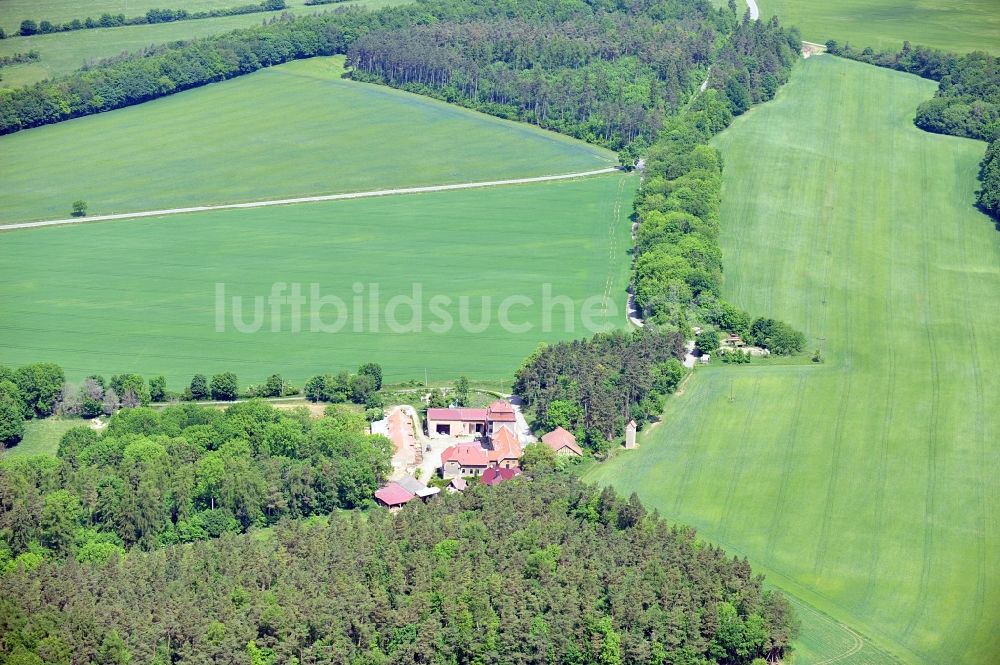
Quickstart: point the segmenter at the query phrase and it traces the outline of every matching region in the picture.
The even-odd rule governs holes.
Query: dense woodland
[[[673,393],[686,371],[679,360],[684,355],[684,337],[679,332],[661,333],[640,329],[629,334],[619,333],[599,334],[592,339],[558,343],[543,347],[526,360],[515,376],[514,392],[534,410],[537,428],[545,432],[561,426],[576,434],[579,442],[597,453],[607,452],[611,438],[622,435],[626,423],[633,418],[640,423],[662,412],[664,397]]]
[[[365,415],[345,407],[328,407],[327,416],[313,421],[305,408],[283,412],[261,401],[247,401],[222,410],[190,404],[170,406],[160,411],[142,407],[124,409],[114,414],[102,434],[84,425],[70,430],[61,438],[57,457],[14,457],[0,462],[0,572],[33,566],[48,558],[101,562],[132,547],[148,549],[180,542],[189,542],[276,523],[280,518],[326,515],[335,510],[368,505],[374,492],[389,473],[393,445],[384,437],[369,434]]]
[[[734,5],[714,11],[707,3],[672,1],[636,4],[627,11],[613,10],[594,4],[594,12],[576,12],[564,20],[565,11],[527,19],[437,23],[410,29],[374,32],[358,40],[347,52],[352,78],[383,83],[446,100],[506,118],[525,121],[618,150],[636,139],[648,141],[657,135],[665,120],[688,102],[706,77],[709,86],[725,91],[738,114],[755,102],[769,99],[785,80],[799,39],[795,33],[786,34],[776,23],[760,24],[738,16]]]
[[[829,52],[837,55],[909,73],[940,82],[935,97],[921,104],[916,111],[915,125],[927,131],[984,140],[990,142],[979,174],[982,186],[978,196],[978,205],[1000,222],[1000,58],[981,52],[959,55],[921,46],[913,47],[907,41],[901,50],[876,52],[869,47],[859,51],[848,44],[841,45],[832,41],[827,44]]]
[[[285,521],[263,535],[224,536],[216,540],[112,557],[104,562],[42,562],[30,571],[19,569],[0,577],[0,644],[12,663],[62,662],[133,663],[411,663],[748,664],[756,658],[780,658],[796,631],[788,603],[780,594],[765,590],[744,559],[727,558],[722,550],[699,541],[692,530],[669,527],[633,496],[626,501],[563,476],[543,475],[409,505],[395,517],[384,511],[331,515],[329,524]]]

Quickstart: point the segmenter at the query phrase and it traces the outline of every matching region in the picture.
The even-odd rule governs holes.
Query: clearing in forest
[[[594,469],[590,477],[638,495],[673,519],[696,526],[706,538],[746,557],[776,584],[825,614],[803,613],[803,662],[885,662],[890,657],[857,650],[853,638],[817,616],[829,615],[864,637],[865,649],[883,650],[908,663],[995,663],[1000,650],[1000,496],[995,492],[1000,460],[995,443],[1000,436],[1000,348],[993,339],[1000,324],[1000,233],[973,205],[982,142],[923,133],[911,124],[916,105],[934,94],[935,82],[823,55],[801,63],[775,101],[750,111],[716,139],[725,159],[722,238],[727,277],[726,296],[754,314],[779,317],[805,331],[812,348],[823,348],[825,364],[699,367],[681,396],[670,401],[662,423],[640,440],[640,447]]]

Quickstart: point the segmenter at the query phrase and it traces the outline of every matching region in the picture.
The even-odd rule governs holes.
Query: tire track
[[[783,511],[787,487],[792,474],[792,457],[798,435],[804,398],[806,379],[806,374],[802,373],[796,389],[796,396],[792,426],[787,439],[787,443],[781,454],[783,461],[781,477],[779,483],[779,488],[771,521],[767,533],[766,558],[771,559],[776,539],[779,531],[780,517]]]
[[[719,542],[727,542],[729,527],[731,522],[730,515],[734,497],[744,470],[747,466],[743,460],[748,456],[746,443],[749,439],[748,435],[756,412],[760,389],[761,379],[759,375],[755,380],[752,395],[747,409],[747,413],[744,422],[742,439],[739,449],[739,453],[733,461],[735,467],[732,476],[723,504],[723,510]]]
[[[927,447],[927,480],[925,492],[924,533],[922,564],[919,587],[912,614],[902,633],[905,638],[910,636],[923,612],[929,591],[932,551],[934,544],[934,525],[936,482],[936,452],[939,427],[940,403],[940,371],[938,355],[932,330],[930,287],[930,257],[929,248],[931,241],[929,225],[925,209],[920,209],[919,214],[919,222],[924,232],[922,246],[921,258],[923,264],[922,289],[925,299],[923,305],[923,325],[927,343],[931,384],[931,401],[929,417]],[[925,192],[929,186],[926,153],[922,152],[922,188]]]

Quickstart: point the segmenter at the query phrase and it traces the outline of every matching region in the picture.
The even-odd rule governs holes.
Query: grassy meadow
[[[837,2],[818,0],[762,0],[758,2],[763,20],[775,15],[786,25],[798,25],[804,39],[820,43],[833,39],[860,47],[871,46],[877,49],[901,47],[904,41],[962,53],[979,49],[1000,55],[1000,4],[995,0],[844,0]]]
[[[587,336],[578,317],[572,330],[565,329],[562,306],[553,307],[553,332],[542,331],[542,284],[552,284],[552,296],[567,296],[577,302],[609,292],[614,310],[610,322],[623,327],[630,239],[628,218],[637,175],[613,174],[585,179],[484,189],[189,214],[177,216],[6,232],[0,235],[0,364],[17,365],[42,359],[62,364],[72,380],[97,371],[106,375],[126,371],[167,375],[169,389],[181,390],[194,373],[236,372],[243,386],[277,372],[298,383],[321,371],[352,370],[366,360],[384,364],[387,382],[415,379],[452,380],[463,373],[473,379],[511,379],[515,370],[542,340]],[[263,329],[250,335],[235,329],[231,297],[243,297],[242,320],[253,321],[253,296],[268,297],[274,282],[300,283],[306,296],[315,282],[321,296],[336,295],[345,302],[349,321],[339,333],[311,332],[310,305],[301,308],[301,332],[293,332],[289,305],[282,308],[278,332],[272,332],[269,308]],[[382,316],[375,332],[369,318],[375,282],[382,313],[394,296],[412,295],[414,283],[421,285],[424,303],[421,332],[393,333]],[[501,301],[511,295],[527,295],[535,304],[513,303],[507,315],[513,324],[532,323],[532,331],[509,333],[498,324]],[[468,321],[477,325],[482,319],[482,296],[491,296],[488,324],[483,332],[465,332],[458,323],[460,297],[470,298]],[[429,299],[436,294],[452,298],[453,330],[439,334],[430,325],[441,321]],[[226,332],[216,332],[216,286],[220,282],[226,287]],[[394,318],[405,327],[413,320],[405,304]],[[328,307],[321,314],[328,326],[336,322],[339,310]],[[362,316],[353,316],[356,294],[361,299]]]
[[[0,137],[0,153],[4,153],[4,176],[0,181],[0,223],[67,217],[75,199],[87,200],[90,215],[276,198],[565,173],[607,167],[615,162],[612,152],[527,125],[499,119],[417,95],[341,79],[343,56],[301,60],[131,107]]]
[[[15,445],[3,451],[0,455],[5,458],[10,458],[22,456],[45,455],[56,456],[59,442],[65,432],[76,426],[87,425],[88,421],[77,418],[50,417],[42,420],[30,420],[25,423],[25,432],[21,441]]]
[[[995,444],[1000,434],[1000,350],[992,336],[1000,324],[1000,232],[972,206],[983,143],[923,133],[911,124],[915,106],[934,93],[934,82],[822,55],[802,63],[775,101],[752,110],[716,139],[724,155],[723,240],[728,297],[754,314],[781,317],[806,332],[811,349],[822,347],[826,363],[795,366],[717,366],[697,370],[682,395],[670,400],[663,421],[641,436],[640,447],[592,470],[588,477],[638,494],[671,518],[696,526],[705,537],[745,556],[773,582],[806,604],[800,662],[996,663],[1000,651],[1000,498],[996,482],[1000,461]]]
[[[258,25],[285,12],[296,14],[332,11],[335,7],[358,6],[373,9],[391,5],[406,4],[411,0],[352,0],[334,5],[306,7],[303,0],[286,0],[287,9],[279,12],[263,12],[243,15],[145,25],[100,28],[25,37],[10,37],[0,41],[0,57],[36,49],[40,54],[40,61],[9,66],[0,70],[0,87],[19,87],[74,71],[87,63],[142,49],[151,45],[209,36],[240,28]],[[37,11],[31,6],[37,3],[18,0],[0,0],[0,24],[10,33],[19,26],[22,15]],[[106,9],[77,9],[75,4],[62,0],[53,0],[44,4],[61,15],[84,18],[88,15],[96,17]],[[132,0],[125,16],[144,14],[151,6],[174,8],[169,2],[157,0]],[[238,6],[249,2],[241,0],[196,0],[197,9]],[[122,4],[103,0],[93,5],[103,7],[116,4]],[[37,16],[43,18],[40,7]]]

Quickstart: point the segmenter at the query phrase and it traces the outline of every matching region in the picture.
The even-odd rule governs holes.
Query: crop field
[[[168,217],[0,233],[0,363],[13,366],[41,359],[59,363],[77,380],[97,370],[107,375],[124,371],[166,375],[170,389],[181,389],[194,373],[236,372],[243,386],[277,371],[298,384],[316,372],[350,370],[369,360],[384,364],[387,381],[415,379],[452,380],[463,373],[474,379],[511,379],[514,371],[541,341],[586,336],[580,306],[585,299],[610,294],[609,323],[623,327],[627,279],[631,201],[638,179],[634,175],[613,174],[585,179],[471,190],[192,214]],[[275,333],[268,298],[277,282],[300,285],[308,301],[300,310],[301,329],[293,330],[291,305],[281,306]],[[553,305],[551,332],[544,332],[543,284],[551,284],[551,295],[572,298],[578,315],[571,329],[565,325],[563,305]],[[345,302],[345,322],[339,332],[319,332],[312,322],[312,307],[320,304],[323,324],[335,329],[341,310],[319,300],[333,295]],[[260,311],[267,316],[259,331],[245,334],[237,328],[232,297],[241,297],[240,321],[253,323],[256,296],[265,300]],[[413,296],[414,285],[421,290],[421,323],[405,304],[390,313],[393,296]],[[454,319],[444,332],[431,300],[435,295],[453,299],[441,305]],[[225,285],[223,332],[217,332],[217,284]],[[461,319],[461,297],[469,297],[465,326]],[[532,299],[511,301],[506,311],[500,307],[510,295]],[[503,315],[517,328],[505,329],[500,322]],[[412,331],[393,332],[392,321]],[[485,330],[473,331],[485,318]]]
[[[995,663],[1000,655],[1000,495],[997,490],[1000,428],[1000,350],[993,337],[1000,324],[1000,234],[990,220],[972,207],[983,143],[923,133],[911,124],[915,106],[934,93],[934,82],[821,55],[800,65],[776,100],[741,117],[716,140],[724,155],[723,238],[728,297],[754,314],[781,317],[806,332],[811,348],[822,348],[825,364],[700,368],[680,397],[670,400],[663,422],[640,438],[640,449],[593,468],[588,477],[638,494],[672,519],[695,525],[706,538],[746,557],[774,583],[835,622],[803,612],[802,663],[887,662],[892,657],[910,663]],[[865,643],[857,652],[851,632]]]
[[[296,61],[232,80],[195,89],[136,106],[0,137],[0,151],[4,156],[4,176],[0,181],[0,223],[67,217],[75,199],[87,200],[90,214],[162,209],[196,205],[566,173],[597,169],[614,164],[614,153],[550,132],[489,116],[405,92],[341,79],[343,56]]]
[[[11,37],[0,41],[0,57],[36,49],[40,55],[40,61],[9,66],[0,70],[0,87],[17,87],[71,72],[90,62],[145,48],[151,45],[214,35],[240,28],[259,25],[264,21],[278,16],[283,12],[264,12],[243,15],[155,24],[82,30],[27,37]],[[306,7],[303,0],[285,0],[288,7],[285,11],[296,14],[329,12],[334,7],[359,6],[373,9],[389,5],[406,4],[411,0],[353,0],[335,5]],[[9,31],[20,24],[20,14],[34,10],[21,8],[35,3],[20,2],[8,4],[10,0],[0,0],[0,25]],[[73,4],[62,0],[58,0],[47,5],[64,7],[61,13],[73,18],[81,11],[93,15],[101,13],[97,9],[77,10]],[[241,0],[199,0],[199,6],[230,7],[248,3]],[[142,0],[142,11],[133,10],[131,1],[126,16],[143,14],[151,6],[162,7],[170,4],[162,1]],[[116,3],[100,2],[101,6]]]
[[[820,43],[833,39],[860,47],[871,46],[875,48],[900,48],[905,39],[916,45],[924,45],[962,53],[980,49],[1000,55],[1000,5],[994,0],[843,0],[839,3],[820,0],[759,0],[762,19],[777,15],[783,24],[799,26],[804,39]]]

